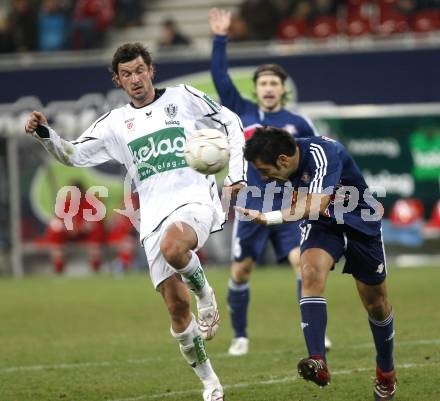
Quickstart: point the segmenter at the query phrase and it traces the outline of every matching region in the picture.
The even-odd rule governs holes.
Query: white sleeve
[[[195,113],[197,129],[206,128],[213,128],[219,130],[227,135],[229,145],[230,155],[228,174],[225,180],[225,185],[231,185],[240,182],[246,183],[247,162],[243,156],[243,149],[245,144],[245,140],[241,120],[237,115],[227,108],[219,104],[204,93],[190,86],[185,85],[185,89],[192,94],[192,99],[194,106],[198,109],[199,113]]]
[[[91,125],[80,137],[73,141],[66,141],[59,136],[56,131],[49,127],[45,126],[39,126],[34,136],[40,141],[47,151],[55,157],[59,162],[70,166],[85,167],[98,165],[111,160],[116,160],[122,163],[115,146],[110,142],[114,141],[106,123],[104,121],[110,113],[107,113]]]

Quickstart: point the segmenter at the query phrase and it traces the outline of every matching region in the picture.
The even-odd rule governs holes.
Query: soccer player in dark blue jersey
[[[243,122],[246,139],[250,138],[257,127],[269,125],[285,129],[294,137],[309,137],[315,135],[315,130],[310,121],[299,115],[286,110],[283,106],[286,99],[285,81],[288,76],[281,66],[273,64],[265,64],[257,68],[253,77],[257,101],[256,103],[244,99],[233,83],[228,73],[226,50],[227,40],[227,32],[231,22],[231,14],[224,10],[212,9],[209,18],[211,29],[214,34],[211,64],[211,74],[222,103],[239,115]],[[229,349],[231,355],[242,355],[248,353],[247,313],[249,298],[249,281],[252,270],[260,260],[268,242],[272,242],[278,262],[288,260],[297,272],[298,300],[301,296],[301,277],[299,271],[299,247],[300,235],[299,222],[292,222],[284,226],[264,227],[245,221],[235,223],[232,245],[233,253],[233,262],[231,266],[231,277],[228,284],[228,302],[234,334],[234,338]],[[258,187],[262,193],[262,197],[254,198],[250,196],[246,199],[246,207],[266,211],[265,209],[280,210],[284,187],[275,184],[266,187],[267,183],[262,180],[260,175],[254,167],[249,166],[247,174],[247,185]],[[263,201],[273,196],[273,202]],[[327,338],[327,347],[330,347],[330,342]]]
[[[304,219],[301,244],[302,297],[300,301],[303,332],[309,356],[298,363],[298,371],[300,376],[323,387],[330,382],[330,374],[326,362],[324,335],[327,322],[326,300],[324,294],[327,276],[341,256],[345,256],[344,272],[354,276],[359,295],[366,310],[376,349],[376,376],[374,395],[375,401],[392,399],[396,390],[396,380],[393,361],[393,311],[387,295],[386,278],[387,272],[381,232],[382,207],[371,193],[358,167],[343,145],[326,137],[316,137],[296,140],[286,132],[275,127],[257,128],[252,138],[247,141],[244,152],[245,158],[259,170],[263,178],[291,182],[293,191],[291,207],[281,211],[262,212],[245,208],[236,208],[244,217],[266,226]]]

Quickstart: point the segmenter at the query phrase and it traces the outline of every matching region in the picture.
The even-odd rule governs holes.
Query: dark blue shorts
[[[260,262],[268,241],[272,242],[278,263],[285,261],[291,250],[300,245],[300,238],[301,234],[300,227],[300,222],[294,222],[281,225],[265,226],[254,223],[250,221],[240,221],[236,220],[234,223],[234,233],[232,241],[232,256],[235,261],[240,261],[249,256],[258,263]]]
[[[386,263],[382,237],[380,234],[375,236],[368,235],[344,225],[340,225],[319,221],[310,221],[303,224],[301,230],[301,253],[310,248],[319,248],[324,250],[330,254],[333,258],[335,263],[343,256],[345,256],[345,264],[343,269],[343,273],[351,274],[360,281],[368,285],[377,285],[383,282],[386,276]]]

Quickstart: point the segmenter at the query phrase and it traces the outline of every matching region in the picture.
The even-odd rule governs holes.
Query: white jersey
[[[215,222],[212,231],[221,229],[225,219],[213,176],[205,176],[188,167],[184,158],[185,141],[197,130],[203,128],[214,128],[226,133],[230,149],[229,170],[226,185],[246,181],[247,164],[243,157],[244,137],[240,119],[237,115],[214,101],[205,94],[185,84],[160,90],[156,89],[156,100],[140,109],[130,104],[113,110],[99,118],[76,141],[64,141],[53,129],[49,128],[48,139],[35,134],[48,151],[64,164],[81,167],[98,165],[110,160],[115,160],[123,164],[132,175],[139,195],[140,205],[140,235],[142,239],[158,228],[163,220],[175,210],[189,203],[197,203],[211,205],[215,211]]]

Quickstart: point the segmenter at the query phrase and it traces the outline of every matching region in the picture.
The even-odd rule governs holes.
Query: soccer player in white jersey
[[[49,126],[46,118],[41,112],[35,111],[31,113],[25,127],[26,132],[32,135],[58,160],[64,164],[81,167],[98,165],[110,160],[115,160],[125,165],[129,173],[134,172],[134,179],[140,199],[140,235],[150,267],[150,275],[154,286],[161,294],[168,310],[171,322],[171,334],[178,342],[183,356],[203,383],[203,401],[222,401],[224,397],[222,386],[210,363],[203,342],[212,338],[218,329],[219,317],[215,295],[207,280],[195,251],[203,245],[211,232],[221,229],[225,218],[213,177],[199,174],[187,166],[183,154],[185,141],[195,130],[208,127],[218,129],[227,134],[231,154],[227,182],[230,193],[238,192],[245,184],[246,164],[242,152],[244,141],[240,119],[233,112],[215,102],[203,93],[185,84],[158,90],[153,85],[154,70],[150,53],[139,42],[118,47],[113,57],[112,64],[113,82],[127,93],[131,102],[104,115],[95,122],[75,141],[69,142],[64,140]],[[188,288],[195,294],[198,314],[197,322],[190,309],[190,294]]]

